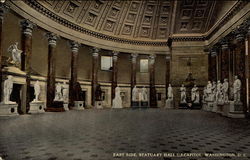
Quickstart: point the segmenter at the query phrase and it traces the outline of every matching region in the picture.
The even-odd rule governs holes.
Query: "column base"
[[[44,113],[45,112],[44,107],[44,102],[40,101],[32,101],[30,104],[30,109],[28,113]]]
[[[71,108],[74,110],[84,110],[84,101],[74,101],[74,107]]]
[[[16,103],[14,104],[7,104],[1,103],[0,106],[0,116],[11,116],[18,115],[17,108],[18,105]]]

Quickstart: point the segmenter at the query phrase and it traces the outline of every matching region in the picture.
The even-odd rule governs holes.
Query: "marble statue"
[[[216,101],[219,102],[223,102],[224,101],[223,96],[222,87],[223,87],[220,81],[221,80],[218,80],[216,90]]]
[[[132,101],[137,101],[138,99],[138,89],[135,85],[132,91]]]
[[[227,79],[224,79],[223,85],[222,86],[222,90],[224,101],[224,102],[228,102],[229,100],[228,90],[229,88],[229,84]]]
[[[62,96],[62,87],[61,83],[57,83],[56,86],[56,91],[54,101],[63,101]]]
[[[241,102],[240,98],[241,86],[241,82],[239,78],[237,77],[239,76],[235,76],[235,80],[233,84],[233,88],[234,98],[234,102]]]
[[[195,85],[194,86],[191,90],[191,99],[193,102],[194,103],[199,103],[200,99],[198,87]]]
[[[8,49],[7,51],[11,53],[12,57],[12,62],[10,63],[16,63],[20,64],[21,62],[21,54],[23,51],[18,49],[18,42],[15,42],[15,44],[11,45]]]
[[[213,81],[212,86],[212,91],[211,100],[214,101],[216,97],[217,87],[217,85],[215,81]]]
[[[116,87],[115,90],[115,97],[112,102],[113,102],[112,108],[123,108],[122,104],[122,100],[120,94],[120,87]]]
[[[182,86],[180,88],[181,95],[181,99],[180,103],[187,103],[186,100],[186,88],[183,83]]]
[[[39,97],[41,90],[41,88],[38,80],[37,80],[34,85],[34,89],[35,99],[33,101],[35,102],[39,101]]]
[[[148,97],[147,90],[145,87],[143,87],[141,92],[142,94],[141,102],[142,101],[148,101]]]
[[[62,97],[64,102],[68,102],[69,91],[68,86],[65,81],[64,83],[63,81],[62,90]]]
[[[205,86],[203,90],[203,96],[202,99],[204,103],[207,99],[208,97],[207,87]]]
[[[168,91],[167,97],[168,95],[168,100],[173,100],[173,90],[171,84],[169,84]]]
[[[12,92],[13,88],[13,78],[10,74],[8,77],[7,75],[7,78],[4,82],[4,103],[7,104],[14,103],[16,102],[11,102],[10,100],[10,96]]]

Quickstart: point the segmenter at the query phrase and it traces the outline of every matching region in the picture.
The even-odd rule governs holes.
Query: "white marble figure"
[[[220,103],[224,102],[223,96],[223,92],[222,89],[223,85],[221,84],[220,80],[218,80],[216,90],[216,101]]]
[[[115,98],[113,99],[113,103],[112,108],[123,108],[122,104],[122,100],[120,94],[120,87],[116,87],[115,90]]]
[[[62,90],[62,97],[64,102],[68,102],[69,91],[68,86],[65,81],[64,83],[63,81]]]
[[[141,97],[142,95],[141,101],[145,101],[144,102],[148,101],[148,97],[147,90],[144,86],[141,91]]]
[[[238,76],[235,76],[235,80],[233,84],[233,88],[234,98],[234,102],[236,102],[240,103],[241,102],[240,98],[241,86],[241,82],[239,78],[238,80]]]
[[[204,103],[207,99],[208,98],[207,87],[205,86],[203,90],[203,96],[202,99]]]
[[[138,101],[138,89],[135,85],[132,91],[132,101]]]
[[[33,102],[38,102],[39,101],[39,97],[41,90],[41,88],[38,80],[37,80],[34,85],[34,89],[35,99],[34,98]]]
[[[213,93],[212,89],[213,87],[211,81],[208,81],[208,83],[206,87],[206,95],[207,93],[206,101],[212,101],[213,100],[213,96],[212,98],[213,94],[211,93]]]
[[[182,86],[180,88],[181,95],[181,99],[180,103],[187,103],[186,100],[186,88],[183,83]]]
[[[16,63],[20,64],[21,62],[21,56],[22,50],[19,50],[17,46],[18,46],[18,42],[15,42],[15,44],[11,45],[8,49],[7,51],[11,53],[12,57],[12,60],[14,60],[10,63]]]
[[[213,102],[216,98],[217,86],[217,85],[215,81],[213,81],[212,86],[212,92],[211,99]]]
[[[11,102],[10,100],[10,96],[12,92],[13,88],[13,78],[10,74],[8,77],[7,75],[7,78],[4,82],[4,104],[12,104],[16,102]]]
[[[169,84],[168,91],[167,97],[168,95],[168,100],[173,100],[173,90],[171,84]]]
[[[63,101],[62,92],[62,87],[61,83],[57,83],[56,86],[56,91],[54,101]]]
[[[191,90],[191,99],[193,102],[194,103],[199,103],[200,99],[198,87],[195,85],[194,86]]]
[[[229,84],[227,79],[224,79],[223,85],[222,86],[222,90],[223,94],[224,102],[228,102],[229,100],[228,90],[229,88]]]

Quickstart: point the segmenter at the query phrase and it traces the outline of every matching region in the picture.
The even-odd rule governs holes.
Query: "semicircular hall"
[[[242,0],[126,0],[0,0],[0,146],[0,160],[110,160],[114,159],[135,160],[159,159],[164,160],[220,160],[225,159],[250,160],[250,154],[250,46],[250,2]]]

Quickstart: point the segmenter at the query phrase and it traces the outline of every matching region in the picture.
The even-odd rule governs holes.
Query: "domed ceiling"
[[[62,0],[27,0],[26,3],[38,3],[58,16],[95,33],[96,34],[100,33],[109,36],[122,38],[130,40],[157,41],[166,41],[166,40],[170,34],[181,33],[205,33],[210,25],[209,23],[214,9],[215,1],[193,0],[178,1],[168,0],[145,0],[141,1],[131,0],[113,0],[115,1],[107,0],[72,0],[68,1]]]

